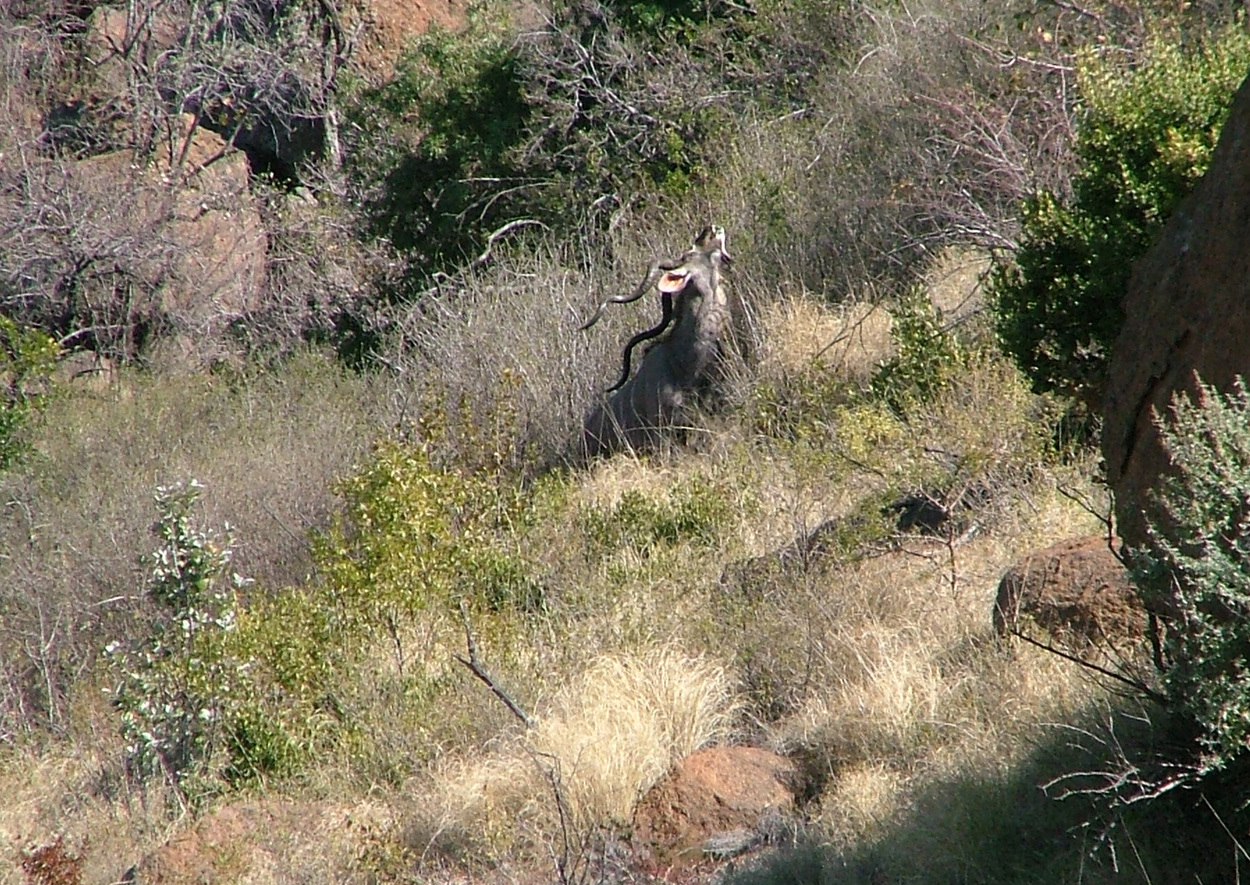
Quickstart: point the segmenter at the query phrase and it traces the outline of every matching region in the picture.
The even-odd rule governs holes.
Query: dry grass
[[[411,838],[448,850],[465,840],[489,852],[529,850],[562,838],[556,790],[575,838],[580,838],[599,826],[627,823],[636,800],[677,761],[702,746],[726,738],[734,719],[735,703],[730,673],[704,656],[689,655],[670,645],[630,654],[620,653],[596,658],[550,701],[550,710],[527,732],[481,759],[459,754],[441,765],[427,799],[428,817]]]
[[[381,383],[344,373],[321,357],[305,354],[269,375],[254,377],[179,376],[157,379],[138,372],[123,372],[109,389],[73,391],[53,401],[35,438],[35,454],[28,469],[4,476],[0,483],[9,504],[0,520],[0,546],[10,553],[0,563],[0,599],[5,639],[0,651],[0,735],[18,734],[41,720],[65,728],[69,689],[106,641],[106,632],[120,630],[144,587],[140,559],[155,546],[149,530],[156,515],[152,497],[156,487],[196,478],[206,487],[197,518],[218,532],[229,522],[238,540],[232,568],[268,587],[303,581],[310,571],[307,530],[324,524],[334,501],[332,482],[363,454],[386,422],[387,394]]]
[[[837,307],[824,306],[810,298],[789,298],[769,305],[763,315],[762,323],[765,345],[761,358],[760,370],[764,375],[800,372],[817,365],[851,379],[862,380],[868,378],[879,364],[891,356],[894,348],[890,336],[891,321],[888,313],[878,305],[867,303],[850,303]]]
[[[992,258],[983,250],[964,247],[948,247],[940,252],[926,270],[923,279],[932,301],[946,322],[955,323],[963,321],[977,313],[984,307],[985,281],[992,267]]]
[[[364,828],[362,856],[382,880],[457,865],[544,863],[563,838],[556,796],[563,802],[574,840],[627,822],[638,796],[680,758],[703,744],[746,735],[798,753],[826,780],[808,811],[830,844],[851,848],[880,839],[946,778],[990,765],[1001,772],[1026,755],[1044,721],[1063,720],[1101,691],[1057,659],[994,644],[990,616],[997,577],[1016,557],[1063,537],[1097,530],[1097,522],[1055,489],[1061,481],[1096,499],[1081,470],[1046,465],[1034,401],[1008,366],[989,360],[974,366],[934,401],[902,417],[870,404],[825,404],[809,435],[794,441],[760,440],[729,422],[712,446],[652,458],[614,457],[581,472],[546,477],[543,518],[512,539],[551,601],[547,611],[503,624],[478,623],[483,660],[539,720],[523,733],[491,695],[451,661],[464,640],[454,617],[431,615],[403,639],[425,677],[438,683],[433,701],[405,694],[405,677],[383,656],[361,674],[355,714],[369,724],[369,760],[327,756],[307,774],[303,790],[351,801],[375,794],[389,823]],[[290,562],[303,563],[302,534],[332,506],[327,480],[360,453],[377,416],[442,404],[470,419],[455,445],[520,438],[549,453],[579,415],[576,390],[595,375],[589,345],[573,333],[583,277],[517,277],[510,307],[500,290],[467,299],[411,358],[409,379],[393,392],[313,364],[261,381],[178,379],[91,394],[109,410],[94,420],[72,410],[55,413],[43,440],[44,466],[20,479],[32,501],[56,502],[57,532],[91,536],[88,559],[104,545],[79,519],[114,526],[112,562],[123,563],[143,545],[152,480],[192,470],[209,487],[206,518],[236,522],[254,560],[297,584]],[[749,595],[721,583],[721,572],[739,560],[779,550],[826,520],[876,512],[886,494],[938,482],[984,482],[991,500],[976,513],[982,530],[956,545],[905,534],[777,570]],[[766,312],[762,375],[804,370],[819,350],[850,329],[849,347],[820,370],[839,380],[867,371],[887,352],[888,316],[862,307],[826,308],[794,299]],[[722,499],[726,509],[711,540],[684,538],[642,549],[587,538],[586,513],[609,514],[631,495],[667,507],[696,479]],[[144,807],[120,796],[94,800],[32,832],[33,840],[62,832],[134,858],[170,832],[162,807]],[[48,774],[47,803],[84,783],[77,764]],[[255,882],[312,881],[314,875],[269,867],[261,852]],[[512,309],[519,325],[500,346],[500,314]],[[102,834],[107,814],[129,815],[111,838]],[[109,712],[96,705],[87,720],[107,731]],[[14,811],[13,821],[41,819],[29,802]],[[117,749],[98,735],[91,738],[103,760]],[[1,780],[29,792],[11,767]],[[68,575],[87,567],[68,559]],[[274,794],[299,796],[288,784]]]

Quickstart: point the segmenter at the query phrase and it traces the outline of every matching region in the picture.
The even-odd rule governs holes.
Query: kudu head
[[[675,260],[653,262],[641,283],[630,295],[611,298],[601,303],[593,316],[580,329],[587,330],[598,321],[608,304],[622,304],[635,302],[655,286],[661,294],[662,318],[657,325],[632,337],[626,344],[623,355],[623,369],[620,378],[606,392],[612,392],[621,388],[628,380],[631,370],[632,351],[638,345],[662,335],[684,308],[680,301],[675,311],[673,297],[679,298],[690,288],[701,297],[712,299],[720,282],[720,268],[733,262],[727,250],[725,230],[717,225],[707,225],[697,236],[692,247]]]

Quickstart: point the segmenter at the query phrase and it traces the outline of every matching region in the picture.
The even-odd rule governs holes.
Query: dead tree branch
[[[478,657],[476,644],[470,622],[467,603],[462,599],[459,608],[466,635],[468,659],[458,654],[454,657],[466,667],[494,693],[515,716],[529,729],[536,724],[534,719],[505,692],[482,665]]]

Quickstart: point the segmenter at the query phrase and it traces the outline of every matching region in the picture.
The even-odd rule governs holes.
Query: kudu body
[[[710,226],[701,233],[693,247],[676,260],[653,263],[643,281],[630,296],[606,300],[582,329],[592,327],[609,303],[627,303],[638,300],[655,286],[661,294],[662,319],[658,325],[631,338],[624,351],[622,376],[608,391],[612,396],[591,409],[583,425],[583,449],[590,457],[622,448],[646,449],[655,446],[664,430],[678,425],[702,392],[720,377],[728,341],[734,334],[740,307],[725,288],[721,270],[732,260],[726,251],[724,230]],[[632,350],[642,342],[661,338],[647,351],[637,372],[630,378]]]

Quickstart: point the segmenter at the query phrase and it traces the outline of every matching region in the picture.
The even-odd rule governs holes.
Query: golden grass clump
[[[568,819],[578,834],[600,825],[626,823],[638,798],[685,755],[729,735],[736,707],[733,685],[727,669],[705,657],[688,654],[672,646],[660,646],[639,653],[603,655],[591,661],[583,672],[553,698],[549,712],[539,718],[534,728],[484,758],[456,760],[443,765],[435,775],[430,803],[438,810],[437,820],[429,820],[426,838],[435,843],[450,837],[499,849],[555,836],[560,825],[555,797],[556,785]]]
[[[878,305],[866,302],[854,302],[835,307],[826,306],[810,298],[792,297],[769,304],[763,312],[762,325],[764,343],[760,357],[760,369],[763,374],[803,372],[816,364],[854,379],[866,379],[879,364],[891,355],[894,347],[890,337],[891,321],[889,313]]]
[[[865,838],[898,814],[904,778],[884,762],[869,761],[845,767],[837,773],[827,788],[816,818],[826,831],[827,837],[835,846],[845,847]]]

